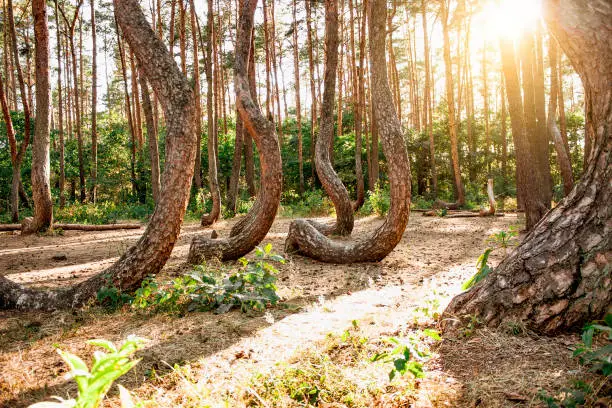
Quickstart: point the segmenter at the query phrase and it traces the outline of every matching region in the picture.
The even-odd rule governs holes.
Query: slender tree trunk
[[[97,167],[98,169],[97,156],[98,145],[97,136],[97,55],[96,32],[95,9],[95,0],[90,0],[91,14],[92,46],[92,90],[91,123],[91,138],[92,142],[91,163],[91,174],[92,182],[90,198],[93,203],[97,203]]]
[[[500,83],[501,83],[501,116],[500,120],[501,124],[501,133],[500,135],[502,147],[502,156],[501,161],[502,179],[503,181],[502,188],[504,199],[507,194],[508,175],[507,162],[508,158],[507,139],[507,108],[506,106],[505,83],[502,71]]]
[[[245,165],[245,176],[247,187],[249,197],[255,197],[257,193],[255,186],[255,174],[253,148],[253,138],[250,132],[244,130],[243,134]],[[249,53],[248,68],[248,76],[251,95],[256,102],[257,99],[255,72],[256,67],[255,62],[255,56],[254,33],[251,37],[251,52]]]
[[[295,220],[291,225],[285,245],[287,249],[295,249],[301,254],[324,262],[347,263],[379,261],[392,251],[402,237],[408,221],[410,202],[410,167],[401,128],[393,102],[393,96],[388,82],[386,62],[386,0],[373,0],[369,9],[370,17],[370,54],[373,110],[379,125],[385,154],[388,162],[388,171],[391,187],[391,204],[386,222],[371,235],[357,242],[333,241],[322,234],[306,220]]]
[[[197,190],[202,189],[201,166],[201,148],[202,126],[202,108],[201,103],[200,80],[199,55],[198,50],[198,40],[197,36],[198,32],[194,0],[190,0],[190,21],[191,23],[193,55],[194,86],[196,105],[196,120],[197,144],[196,157],[194,167],[194,185]]]
[[[27,310],[70,308],[78,307],[84,304],[96,294],[102,286],[112,286],[124,291],[135,289],[146,276],[159,272],[167,261],[178,237],[187,204],[192,177],[192,164],[195,154],[194,103],[192,91],[188,82],[182,75],[163,44],[157,37],[139,7],[137,0],[116,0],[115,5],[115,15],[128,42],[132,47],[147,76],[151,81],[163,105],[168,127],[169,148],[163,182],[164,187],[160,201],[141,239],[108,269],[76,285],[56,290],[41,291],[21,286],[0,275],[0,308],[17,308]]]
[[[34,207],[34,219],[25,219],[22,225],[22,232],[29,233],[44,231],[50,228],[53,222],[53,204],[51,196],[50,181],[50,109],[49,36],[46,0],[32,0],[32,10],[34,21],[35,47],[36,109],[34,138],[32,146],[32,171],[31,176]]]
[[[451,151],[451,158],[454,177],[454,183],[457,190],[457,195],[456,206],[462,206],[465,204],[465,198],[459,161],[458,144],[458,140],[454,96],[454,86],[452,70],[452,64],[450,52],[450,46],[448,14],[448,7],[447,0],[441,0],[441,14],[443,33],[446,88],[448,111],[448,116]]]
[[[212,66],[211,62],[213,57],[212,51],[214,38],[213,33],[214,29],[213,0],[208,0],[208,36],[209,42],[206,55],[208,62],[206,67],[207,85],[207,103],[208,125],[207,145],[208,149],[208,169],[209,183],[213,204],[211,212],[202,216],[201,221],[201,226],[209,226],[215,223],[219,219],[220,213],[220,205],[221,199],[217,171],[217,163],[216,124],[213,120],[214,116],[213,111],[213,81]]]
[[[274,220],[280,201],[282,186],[282,165],[279,146],[274,124],[268,121],[257,104],[255,96],[250,88],[248,70],[249,50],[253,34],[254,16],[257,0],[240,0],[240,14],[236,39],[235,79],[236,99],[237,107],[242,118],[246,132],[250,132],[259,150],[262,171],[261,176],[262,184],[259,190],[258,197],[250,213],[243,219],[242,228],[227,239],[210,239],[202,237],[197,237],[192,241],[188,257],[189,262],[199,264],[205,259],[216,258],[223,260],[232,260],[240,258],[255,248],[265,237]]]
[[[521,197],[526,216],[526,230],[531,230],[547,211],[547,207],[541,200],[542,195],[539,190],[543,185],[540,181],[540,175],[534,155],[534,149],[527,135],[522,98],[515,53],[513,43],[506,39],[501,39],[500,44],[502,60],[512,131],[516,154],[516,176],[517,188]]]
[[[65,204],[65,156],[64,133],[64,114],[62,80],[61,42],[61,34],[60,36],[61,26],[60,15],[59,15],[57,2],[54,2],[55,17],[56,23],[56,38],[57,54],[56,52],[58,69],[57,80],[58,102],[58,127],[59,139],[59,200],[60,208],[64,208]]]
[[[303,167],[303,142],[301,116],[300,78],[299,61],[298,31],[297,8],[297,0],[293,0],[293,47],[294,67],[295,89],[296,114],[298,145],[297,147],[298,151],[298,161],[299,183],[299,194],[302,195],[305,190]]]
[[[143,111],[145,116],[145,120],[147,132],[147,141],[149,149],[149,154],[151,165],[151,177],[152,193],[153,199],[156,204],[160,202],[161,194],[160,167],[159,158],[157,129],[154,116],[147,82],[144,76],[144,70],[139,66],[140,73],[139,77],[140,81],[140,88],[142,96],[143,106]]]
[[[557,155],[557,159],[563,181],[564,190],[564,194],[569,195],[574,186],[574,181],[572,171],[571,163],[560,132],[557,126],[556,119],[559,86],[557,68],[557,47],[556,40],[551,37],[549,43],[549,57],[551,72],[551,81],[549,105],[548,118],[548,130],[553,141]]]
[[[311,2],[305,2],[306,12],[307,34],[307,43],[309,62],[309,69],[310,87],[312,104],[311,105],[311,149],[310,154],[313,165],[311,166],[312,172],[311,176],[314,184],[316,183],[317,178],[315,162],[315,147],[317,136],[317,119],[318,111],[316,89],[315,65],[313,49],[312,20]]]
[[[350,20],[350,36],[351,62],[353,69],[353,105],[355,128],[355,161],[356,183],[356,200],[353,204],[353,210],[356,211],[361,208],[365,201],[365,187],[363,171],[362,156],[362,141],[363,125],[362,114],[363,110],[361,94],[361,86],[363,83],[363,55],[360,55],[359,66],[357,62],[355,40],[355,18],[354,13],[353,0],[349,0]],[[365,13],[365,9],[361,12]]]

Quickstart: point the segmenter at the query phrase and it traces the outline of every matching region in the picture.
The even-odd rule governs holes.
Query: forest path
[[[340,333],[350,327],[352,321],[367,322],[372,335],[390,333],[409,320],[415,306],[422,305],[434,288],[448,296],[456,291],[464,278],[472,274],[475,262],[486,246],[485,239],[491,234],[517,223],[517,217],[456,219],[431,218],[413,214],[402,241],[388,257],[379,263],[347,265],[324,264],[295,256],[279,268],[279,291],[288,307],[271,309],[266,316],[249,316],[236,311],[223,315],[208,313],[191,313],[181,318],[164,315],[145,316],[134,313],[106,314],[96,309],[73,312],[39,313],[0,312],[0,406],[19,407],[52,395],[74,395],[74,385],[62,377],[66,369],[54,349],[54,344],[88,359],[94,349],[85,343],[86,339],[101,338],[119,342],[129,334],[137,334],[150,340],[142,355],[143,361],[120,381],[140,396],[145,395],[160,401],[161,407],[177,404],[174,399],[193,391],[193,383],[178,381],[170,392],[156,380],[149,381],[152,372],[168,373],[168,365],[189,364],[196,374],[198,384],[211,388],[212,396],[221,397],[221,392],[229,392],[255,373],[272,369],[279,361],[286,361],[298,350],[312,346],[330,333]],[[24,237],[8,234],[0,235],[0,271],[27,284],[72,283],[98,271],[138,238],[134,231],[118,232],[70,232],[63,236]],[[210,234],[193,223],[188,222],[162,275],[173,276],[191,269],[184,262],[191,237],[199,232]],[[290,219],[278,218],[263,244],[270,242],[277,253],[281,251]],[[362,237],[382,222],[378,217],[368,217],[357,220],[354,236]],[[222,236],[229,231],[234,221],[223,221],[215,226]],[[65,254],[66,260],[57,262],[51,258],[57,254]],[[38,248],[25,254],[13,251],[21,248]]]

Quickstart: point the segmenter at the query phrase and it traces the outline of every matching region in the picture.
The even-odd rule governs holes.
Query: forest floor
[[[487,246],[486,237],[520,223],[515,214],[497,218],[428,218],[414,212],[401,243],[384,261],[370,264],[328,265],[297,256],[287,256],[289,262],[279,267],[279,292],[284,302],[264,313],[189,313],[183,317],[161,314],[151,315],[124,310],[110,314],[96,306],[73,312],[36,313],[0,312],[0,407],[22,407],[57,395],[65,398],[77,395],[74,382],[65,378],[67,368],[54,348],[70,351],[89,361],[94,349],[85,342],[98,337],[119,343],[131,333],[149,339],[145,349],[139,352],[142,361],[119,381],[147,406],[230,406],[304,406],[309,398],[322,407],[362,406],[367,407],[475,407],[546,406],[541,395],[558,396],[578,378],[597,388],[602,379],[590,374],[571,357],[571,349],[581,340],[577,334],[548,338],[525,332],[520,326],[504,327],[494,331],[479,327],[476,321],[436,343],[421,337],[421,329],[437,327],[437,316],[466,279],[474,274],[476,260]],[[58,286],[77,282],[105,268],[138,239],[142,231],[89,232],[67,231],[62,235],[21,237],[17,234],[0,234],[0,272],[19,282],[30,285]],[[424,364],[425,378],[417,379],[408,374],[390,381],[387,375],[393,363],[370,362],[372,355],[389,349],[387,338],[419,338],[419,347],[429,346],[432,355]],[[209,232],[192,223],[186,224],[170,260],[158,278],[177,276],[192,269],[184,263],[192,236]],[[272,243],[275,252],[281,252],[291,218],[278,218],[263,244]],[[354,235],[360,237],[382,223],[378,217],[358,218]],[[221,221],[215,227],[222,237],[233,226],[234,221]],[[115,386],[104,407],[119,405]],[[504,253],[500,248],[493,253],[489,264],[497,265]]]

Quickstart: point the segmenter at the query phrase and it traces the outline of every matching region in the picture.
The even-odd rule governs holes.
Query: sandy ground
[[[180,318],[163,315],[145,316],[136,313],[106,314],[96,308],[83,311],[46,313],[0,312],[0,407],[20,407],[56,395],[64,397],[75,394],[75,386],[64,378],[66,367],[54,350],[56,346],[83,356],[90,356],[93,349],[84,343],[87,339],[102,338],[119,342],[129,334],[135,334],[151,340],[141,355],[143,361],[120,381],[139,396],[157,401],[160,406],[176,406],[178,396],[190,394],[192,386],[180,383],[160,386],[146,379],[153,372],[169,372],[169,366],[188,364],[196,372],[197,384],[208,387],[207,394],[211,401],[233,390],[255,373],[267,370],[334,332],[342,332],[355,320],[369,322],[369,335],[376,336],[396,332],[410,320],[416,306],[426,304],[433,294],[441,299],[441,308],[460,287],[461,282],[473,274],[475,261],[487,245],[485,239],[491,234],[519,223],[515,215],[498,218],[430,218],[413,214],[402,241],[388,257],[377,264],[329,265],[296,256],[280,267],[279,284],[285,307],[274,308],[265,316],[251,316],[235,311],[220,316],[209,313],[192,313]],[[577,342],[577,336],[562,336],[553,340],[528,337],[529,341],[501,341],[486,331],[460,344],[443,341],[440,353],[430,364],[435,375],[423,387],[418,406],[539,406],[534,402],[539,383],[542,387],[564,380],[576,364],[569,357],[568,345]],[[75,282],[102,270],[140,237],[141,231],[88,232],[68,231],[62,236],[27,236],[0,233],[0,272],[19,282],[30,285],[57,286]],[[194,223],[185,227],[162,275],[174,276],[190,269],[185,260],[191,238],[198,234],[211,234]],[[263,244],[272,242],[275,252],[281,252],[290,220],[278,218]],[[357,220],[354,236],[361,237],[381,223],[381,219],[369,217]],[[532,392],[519,402],[511,402],[507,394],[512,386]],[[522,378],[508,378],[509,366],[526,374],[534,383]],[[221,221],[214,228],[225,235],[235,221]],[[499,262],[502,252],[492,255],[491,264]],[[482,382],[492,383],[483,392]],[[457,350],[471,350],[467,355]]]

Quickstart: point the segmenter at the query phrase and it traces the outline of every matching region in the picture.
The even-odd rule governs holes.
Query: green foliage
[[[612,373],[612,313],[608,313],[602,321],[593,322],[585,327],[581,336],[582,342],[573,353],[573,357],[579,357],[580,363],[589,366],[592,371],[601,373],[605,376],[610,376]],[[600,347],[594,347],[594,338],[599,332],[607,336],[608,343]]]
[[[373,191],[369,192],[367,200],[370,207],[375,214],[382,217],[386,215],[390,207],[390,192],[388,186],[382,187],[380,183],[378,183]]]
[[[130,359],[134,353],[143,347],[145,340],[134,336],[129,336],[122,346],[118,348],[112,343],[106,340],[89,340],[89,344],[103,349],[107,352],[95,351],[91,371],[84,361],[74,354],[58,349],[58,353],[70,368],[70,375],[76,381],[78,388],[78,395],[76,399],[66,400],[56,396],[57,402],[44,402],[31,405],[30,408],[95,408],[99,406],[115,380],[125,374],[135,366],[141,359],[134,360]],[[120,388],[123,408],[134,406],[128,391]]]
[[[506,252],[508,247],[518,244],[515,238],[519,235],[518,234],[517,227],[510,227],[510,231],[504,231],[502,230],[489,236],[487,240],[488,243],[492,244],[498,248],[502,248]]]
[[[297,216],[325,216],[331,214],[334,209],[333,204],[330,199],[326,196],[324,191],[316,189],[318,190],[307,191],[300,197],[295,191],[290,190],[283,193],[282,204],[283,215],[288,217]]]
[[[482,280],[493,270],[488,264],[488,259],[493,249],[487,248],[484,252],[478,259],[476,266],[477,271],[476,274],[462,285],[462,290],[467,290],[469,289]]]
[[[67,223],[90,224],[94,225],[109,224],[115,223],[120,220],[137,220],[146,221],[152,214],[154,210],[154,205],[151,201],[145,204],[127,203],[118,204],[108,201],[95,204],[76,204],[68,206],[62,209],[54,209],[54,217],[57,222]]]
[[[423,337],[428,337],[436,341],[441,340],[440,334],[436,330],[426,329],[418,332],[416,335],[410,335],[407,342],[402,342],[396,338],[390,338],[386,341],[395,347],[390,352],[376,353],[371,359],[372,362],[381,361],[386,363],[393,362],[393,367],[389,373],[389,379],[392,380],[399,374],[401,376],[407,373],[411,373],[415,378],[423,378],[425,374],[423,367],[423,362],[427,360],[431,354],[428,348],[422,344]]]
[[[182,313],[196,310],[201,311],[213,310],[217,313],[226,313],[235,307],[239,307],[241,311],[246,312],[251,310],[262,311],[268,306],[277,304],[280,299],[276,292],[277,270],[269,261],[282,263],[286,261],[280,256],[272,253],[272,247],[270,243],[263,248],[256,248],[256,261],[250,261],[244,258],[240,259],[241,265],[238,271],[222,276],[211,275],[205,266],[198,266],[190,273],[166,283],[158,284],[153,277],[146,278],[136,292],[132,306],[136,309],[172,313]]]
[[[593,391],[590,385],[582,381],[575,381],[571,388],[564,388],[558,396],[551,396],[543,390],[539,390],[537,397],[549,408],[575,408],[583,406],[587,401],[587,396],[593,392]]]
[[[97,295],[97,302],[102,306],[109,312],[114,312],[123,307],[124,305],[131,304],[134,298],[127,293],[121,291],[117,288],[112,286],[104,286],[98,290]]]

